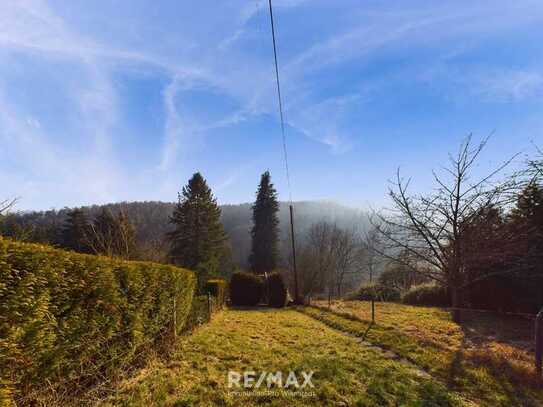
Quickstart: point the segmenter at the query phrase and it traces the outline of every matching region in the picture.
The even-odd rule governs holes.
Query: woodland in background
[[[128,219],[134,234],[117,234],[127,237],[133,236],[133,249],[128,257],[133,259],[166,262],[169,248],[167,234],[173,230],[170,220],[176,204],[163,202],[122,202],[105,205],[96,205],[75,209],[84,213],[85,220],[91,223],[100,216],[114,218]],[[78,248],[73,239],[65,234],[66,228],[74,215],[74,209],[64,208],[60,210],[54,210],[30,212],[12,212],[3,216],[0,221],[0,235],[22,241],[42,243],[89,253],[88,249]],[[250,269],[248,260],[251,250],[252,204],[245,203],[237,205],[221,205],[221,221],[228,239],[226,243],[230,250],[220,262],[220,275],[227,277],[235,268]],[[339,228],[351,228],[355,225],[360,235],[369,224],[368,215],[363,211],[343,206],[332,202],[307,201],[294,203],[296,222],[296,229],[299,245],[303,245],[305,237],[314,224],[325,221]],[[278,214],[279,224],[279,268],[289,267],[290,252],[288,204],[280,201]],[[351,284],[353,289],[360,281],[355,281]],[[114,237],[116,233],[110,232],[106,236]],[[110,231],[118,230],[119,226],[113,226]],[[95,244],[95,252],[100,251]],[[102,230],[95,226],[94,231]]]
[[[488,140],[474,145],[469,137],[461,146],[457,155],[449,155],[449,165],[439,173],[433,173],[435,186],[428,193],[414,194],[409,193],[409,179],[402,178],[399,171],[389,193],[392,203],[391,209],[369,215],[362,211],[327,202],[298,202],[294,204],[298,269],[301,293],[304,297],[343,296],[353,291],[362,283],[372,282],[389,299],[425,297],[438,298],[435,304],[532,313],[543,307],[543,166],[541,157],[527,162],[524,168],[512,174],[505,172],[512,160],[508,160],[486,174],[475,176],[473,171]],[[18,240],[45,243],[77,251],[169,263],[170,237],[174,229],[170,221],[176,204],[159,202],[138,202],[26,213],[7,213],[13,202],[6,200],[0,220],[0,234]],[[219,219],[226,238],[220,251],[216,251],[212,275],[228,278],[235,269],[291,270],[288,204],[278,203],[278,230],[274,220],[261,220],[261,224],[272,222],[274,228],[256,227],[259,209],[270,205],[275,213],[275,191],[263,175],[258,193],[265,191],[271,203],[261,200],[254,204],[224,205],[212,210]],[[260,250],[250,242],[256,235],[276,252],[264,267],[251,262],[251,251]],[[81,225],[90,225],[82,239]],[[215,202],[209,189],[209,199]],[[363,297],[365,288],[360,288]]]

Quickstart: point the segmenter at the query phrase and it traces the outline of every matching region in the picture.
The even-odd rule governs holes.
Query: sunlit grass
[[[330,405],[391,406],[399,405],[422,406],[461,405],[462,400],[438,381],[423,375],[407,363],[383,355],[382,351],[360,344],[358,340],[337,331],[307,316],[293,310],[228,310],[217,315],[212,322],[181,341],[178,348],[167,361],[157,361],[132,379],[127,380],[118,387],[115,394],[103,403],[104,406],[155,406],[214,405],[237,406],[267,405],[282,406]],[[251,370],[256,372],[295,371],[315,371],[313,380],[314,388],[305,390],[315,392],[312,398],[288,398],[281,396],[256,396],[244,397],[233,395],[227,385],[227,374],[229,370],[240,372]]]
[[[543,401],[543,391],[540,383],[534,372],[530,342],[531,329],[529,321],[498,318],[490,314],[466,314],[462,325],[452,322],[449,313],[438,308],[409,306],[389,303],[376,303],[376,324],[367,333],[365,340],[395,352],[419,365],[454,389],[481,404],[490,405],[541,405]],[[332,313],[322,309],[306,308],[302,311],[338,329],[361,336],[366,333],[371,317],[370,303],[357,301],[337,301],[332,304]],[[316,303],[324,308],[328,303]]]

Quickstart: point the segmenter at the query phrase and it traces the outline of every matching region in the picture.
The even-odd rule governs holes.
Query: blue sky
[[[221,204],[252,201],[260,174],[268,168],[283,200],[288,198],[281,148],[267,1],[162,1],[4,0],[0,4],[0,198],[20,197],[18,209],[43,209],[127,200],[175,200],[177,192],[195,170],[203,172]],[[479,138],[495,132],[477,170],[482,172],[517,152],[530,155],[543,141],[543,8],[542,1],[456,1],[275,0],[279,61],[284,97],[293,199],[330,199],[352,206],[380,206],[386,202],[387,180],[393,177],[397,167],[412,178],[413,191],[423,191],[431,186],[431,169],[441,167],[467,133]]]

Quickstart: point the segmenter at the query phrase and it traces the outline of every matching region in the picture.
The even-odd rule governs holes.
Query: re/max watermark
[[[316,395],[311,389],[315,388],[313,381],[315,371],[304,371],[298,372],[294,371],[284,372],[280,371],[270,372],[264,371],[260,372],[249,370],[243,372],[229,371],[227,377],[227,386],[231,391],[231,395],[251,397],[260,396],[303,397],[312,397]]]

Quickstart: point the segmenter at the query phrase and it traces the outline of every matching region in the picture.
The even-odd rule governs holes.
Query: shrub
[[[253,274],[244,272],[237,272],[232,275],[230,283],[230,298],[232,305],[241,306],[254,306],[259,304],[263,294],[263,283],[261,278]]]
[[[394,302],[400,300],[400,294],[399,290],[379,284],[372,283],[374,284],[365,284],[361,285],[357,291],[350,296],[351,299],[366,301],[372,301],[370,300],[379,301]]]
[[[280,308],[285,306],[287,301],[287,288],[283,278],[282,274],[278,272],[274,272],[268,275],[267,282],[267,286],[268,302],[269,306],[273,307]]]
[[[413,305],[438,306],[448,306],[450,303],[446,288],[434,283],[425,283],[411,287],[402,297],[402,302],[406,304]]]
[[[221,279],[212,279],[207,281],[204,288],[206,293],[208,293],[214,297],[215,297],[217,305],[221,309],[225,302],[226,292],[226,282]]]
[[[0,238],[0,382],[7,383],[21,396],[48,381],[54,389],[55,383],[63,385],[63,390],[69,390],[70,383],[80,385],[91,384],[95,377],[113,374],[117,368],[133,361],[138,354],[171,333],[173,326],[182,331],[191,307],[196,281],[194,273],[176,267],[145,262],[132,262],[59,250],[46,246],[14,242]],[[175,313],[176,325],[172,324]]]

